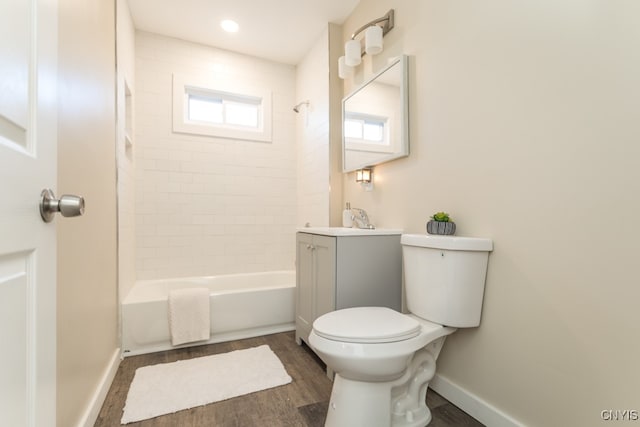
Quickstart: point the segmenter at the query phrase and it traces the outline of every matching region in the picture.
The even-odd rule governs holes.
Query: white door
[[[55,426],[56,384],[56,281],[55,222],[47,224],[42,221],[39,211],[39,198],[42,189],[56,187],[56,104],[57,0],[0,0],[0,426]]]

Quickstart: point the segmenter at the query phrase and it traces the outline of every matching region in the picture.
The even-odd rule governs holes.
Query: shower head
[[[294,106],[293,109],[294,112],[299,113],[301,106],[303,106],[304,105],[308,107],[309,105],[309,101],[307,100],[302,102],[301,102]]]

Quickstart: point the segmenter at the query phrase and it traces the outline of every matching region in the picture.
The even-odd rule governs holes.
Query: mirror
[[[407,56],[403,55],[343,99],[343,114],[342,118],[343,128],[342,138],[343,152],[343,172],[348,172],[407,156],[409,152],[408,127],[408,93]]]

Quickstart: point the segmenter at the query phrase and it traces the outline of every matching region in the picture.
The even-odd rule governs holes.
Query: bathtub
[[[122,306],[122,332],[123,356],[127,356],[171,349],[247,338],[281,332],[295,330],[295,271],[275,271],[271,272],[158,280],[138,281],[124,300]],[[210,289],[211,335],[210,340],[173,347],[171,343],[168,320],[168,295],[171,290],[189,287],[206,287]]]

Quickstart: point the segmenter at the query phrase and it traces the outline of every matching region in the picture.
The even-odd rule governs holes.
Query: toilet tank
[[[442,325],[454,327],[474,327],[479,325],[480,320],[489,252],[494,248],[491,239],[453,236],[406,234],[401,237],[407,311],[419,317]]]

